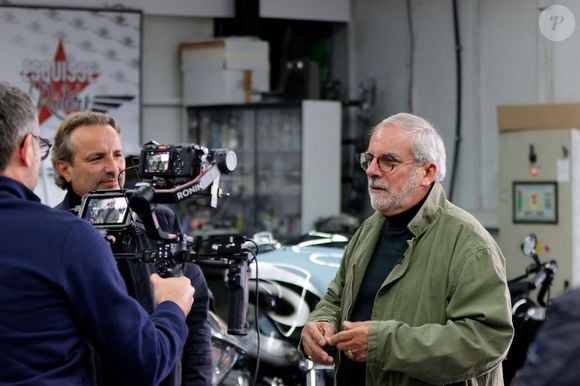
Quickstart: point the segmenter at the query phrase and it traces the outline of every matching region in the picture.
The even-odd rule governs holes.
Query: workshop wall
[[[580,33],[574,32],[567,40],[556,42],[546,39],[539,30],[538,21],[541,11],[553,3],[546,0],[462,0],[456,2],[461,45],[461,138],[454,191],[449,192],[454,152],[457,99],[456,88],[456,65],[452,0],[357,0],[350,2],[351,21],[334,30],[332,59],[335,77],[344,81],[344,98],[353,100],[358,97],[361,82],[373,78],[376,82],[376,101],[372,116],[363,125],[352,110],[343,136],[364,139],[370,125],[391,114],[402,111],[412,111],[429,119],[441,131],[448,150],[448,175],[446,187],[454,202],[472,212],[489,228],[498,227],[498,205],[499,139],[496,117],[496,106],[502,104],[537,103],[571,103],[579,100],[580,73],[576,70],[580,57],[579,45]],[[126,0],[119,3],[135,8],[137,1],[144,9],[143,32],[143,117],[142,138],[174,143],[181,140],[184,116],[181,104],[181,84],[177,50],[180,42],[211,37],[214,32],[214,18],[228,18],[234,16],[235,4],[233,0],[208,0],[200,1],[174,0],[160,3],[153,1]],[[99,4],[83,0],[58,0],[30,1],[22,0],[13,3],[70,6],[95,6]],[[570,0],[558,2],[569,8],[573,14],[580,15],[580,3]]]

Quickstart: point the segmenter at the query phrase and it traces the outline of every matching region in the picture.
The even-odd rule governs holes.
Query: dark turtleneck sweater
[[[392,270],[400,261],[408,246],[407,241],[413,237],[407,226],[425,202],[428,193],[423,200],[405,212],[393,216],[385,217],[381,236],[378,241],[372,257],[366,270],[349,320],[353,322],[371,320],[372,309],[376,295],[382,284]],[[366,362],[355,362],[345,355],[341,355],[341,362],[337,376],[337,386],[364,385],[366,380]]]
[[[67,192],[61,203],[54,207],[58,209],[63,209],[71,211],[75,211],[76,207],[81,205],[82,200],[83,199],[79,196],[69,187],[68,189],[67,187]],[[75,214],[77,214],[76,211]]]

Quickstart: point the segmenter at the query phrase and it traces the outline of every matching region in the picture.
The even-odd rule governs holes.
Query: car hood
[[[282,246],[282,247],[269,251],[257,254],[258,266],[258,275],[260,279],[265,278],[295,284],[307,289],[320,297],[325,293],[329,283],[334,277],[339,266],[345,249],[340,248],[314,247]],[[252,269],[252,278],[255,278],[256,270]]]

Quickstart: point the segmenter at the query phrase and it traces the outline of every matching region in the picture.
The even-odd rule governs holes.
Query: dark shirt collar
[[[78,206],[80,206],[82,201],[82,197],[79,196],[69,187],[65,196],[62,203],[58,206],[62,209],[73,209]]]

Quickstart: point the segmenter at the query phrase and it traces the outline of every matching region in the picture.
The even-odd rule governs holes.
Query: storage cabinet
[[[282,240],[305,233],[312,229],[317,219],[338,214],[340,210],[340,176],[341,106],[339,102],[306,100],[298,103],[254,104],[186,107],[188,127],[186,140],[211,148],[229,148],[235,151],[238,157],[238,169],[229,176],[222,176],[221,187],[231,196],[222,198],[217,209],[212,209],[209,214],[209,223],[213,227],[219,226],[233,228],[249,236],[259,231],[269,231]],[[188,216],[193,216],[191,207]]]

